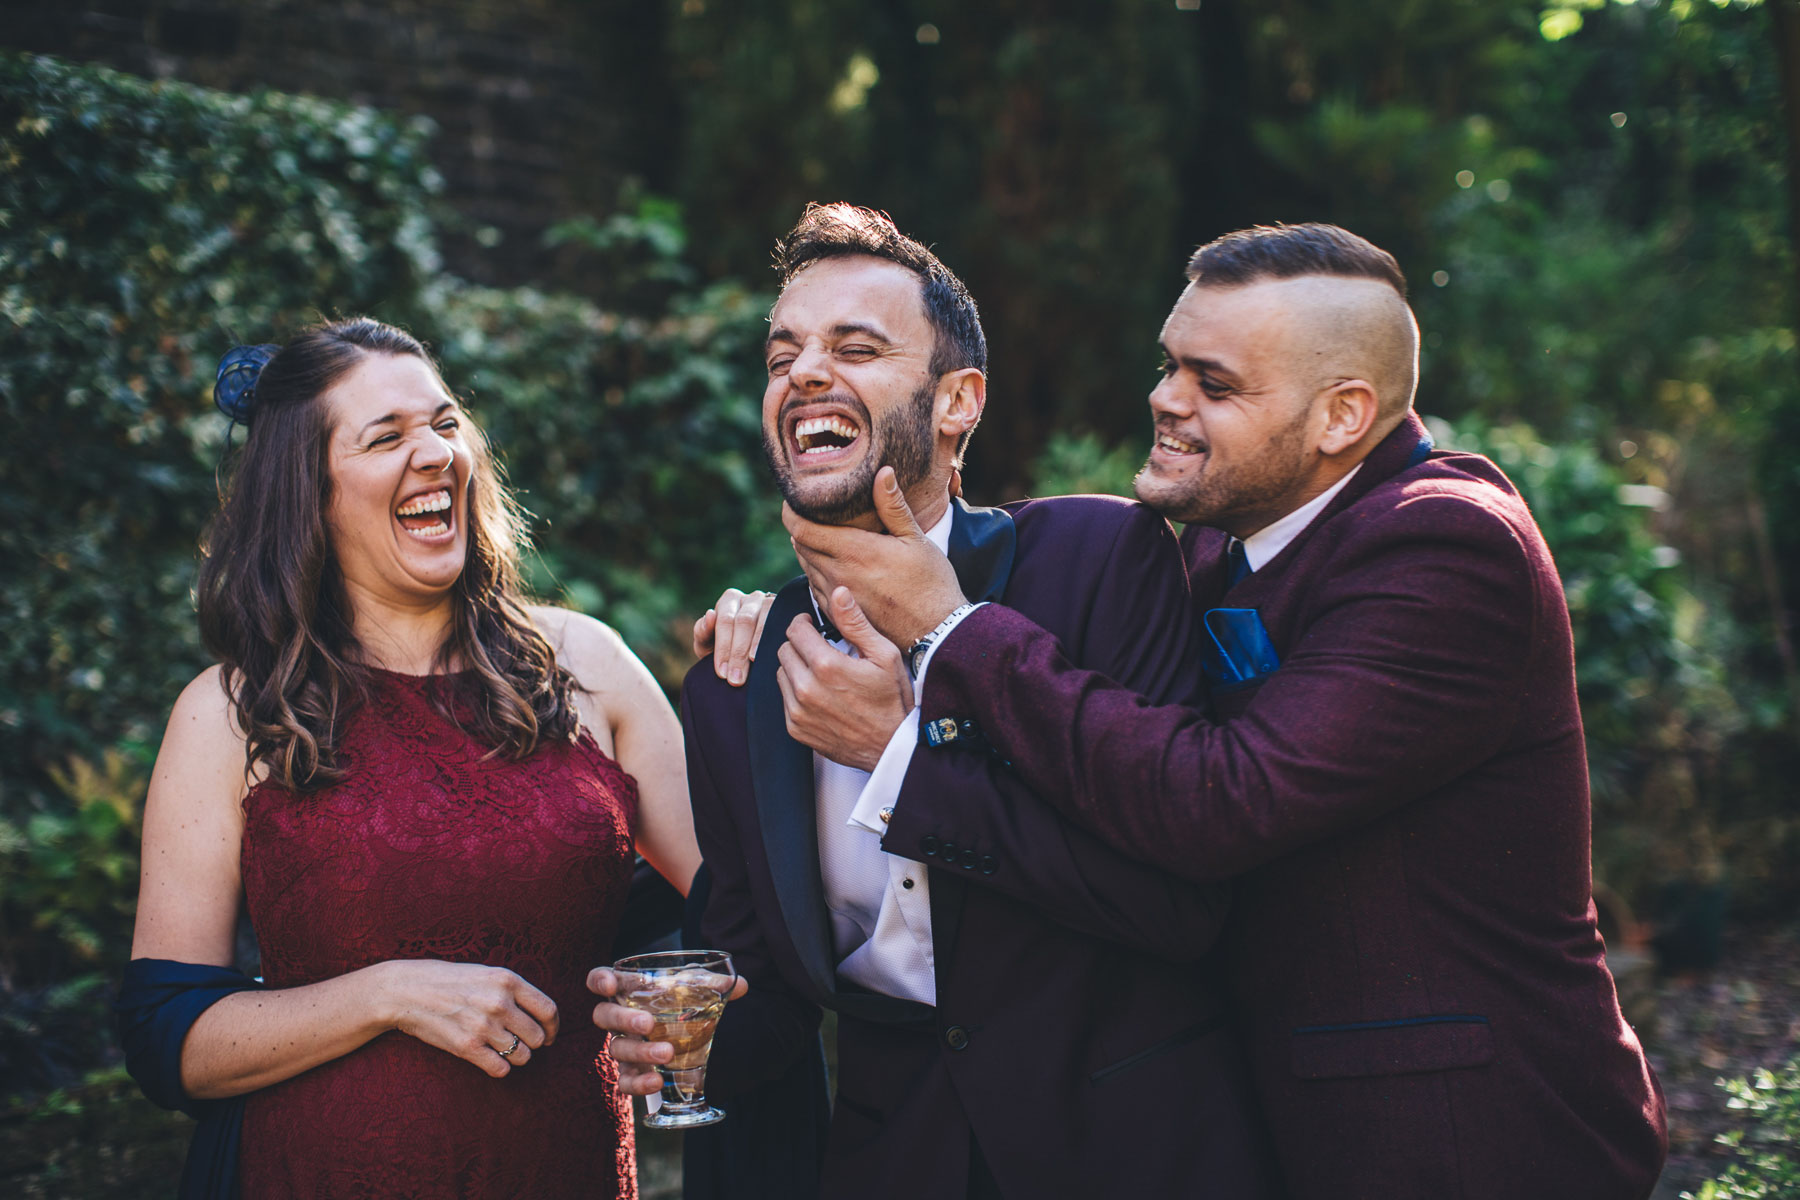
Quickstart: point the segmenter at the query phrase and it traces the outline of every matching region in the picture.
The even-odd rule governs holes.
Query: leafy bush
[[[1800,1058],[1789,1061],[1779,1073],[1758,1069],[1751,1078],[1719,1081],[1730,1096],[1728,1107],[1746,1112],[1753,1120],[1748,1130],[1721,1134],[1719,1141],[1738,1150],[1740,1158],[1719,1177],[1704,1184],[1698,1193],[1682,1192],[1683,1200],[1800,1200]]]
[[[1131,497],[1133,493],[1133,479],[1144,464],[1148,451],[1148,438],[1142,446],[1128,442],[1109,448],[1097,435],[1057,433],[1051,437],[1033,470],[1033,494],[1043,496],[1095,493]]]
[[[609,620],[669,685],[677,682],[692,658],[688,643],[691,621],[728,581],[768,584],[796,573],[763,461],[760,438],[761,346],[769,300],[723,284],[673,299],[666,310],[650,316],[622,316],[575,297],[457,286],[433,295],[435,327],[449,331],[439,348],[451,385],[470,393],[473,408],[504,457],[512,481],[540,522],[532,579],[539,591]]]
[[[130,900],[137,881],[140,826],[138,807],[149,775],[146,749],[108,749],[98,765],[77,757],[51,774],[68,804],[33,812],[21,826],[0,817],[0,930],[0,989],[14,978],[61,978],[78,969],[104,964],[108,949],[129,938],[133,907]]]
[[[6,1091],[72,1085],[112,1042],[108,1007],[117,963],[130,939],[138,872],[139,806],[147,778],[148,752],[143,746],[108,750],[97,764],[78,758],[51,772],[64,804],[44,805],[19,825],[0,817],[0,1077],[7,1081]]]

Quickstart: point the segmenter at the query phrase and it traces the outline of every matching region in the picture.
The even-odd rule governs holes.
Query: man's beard
[[[844,525],[873,511],[872,492],[876,473],[882,465],[893,467],[900,490],[908,491],[926,479],[931,467],[934,445],[932,422],[936,381],[928,378],[905,403],[889,410],[879,423],[873,419],[865,406],[853,399],[840,400],[854,410],[869,442],[861,462],[845,475],[799,478],[788,459],[785,414],[777,420],[775,434],[764,431],[765,456],[785,501],[798,515],[817,524]]]
[[[1171,521],[1219,527],[1231,518],[1248,514],[1265,515],[1269,508],[1281,505],[1305,470],[1302,449],[1308,413],[1302,411],[1289,424],[1271,435],[1256,459],[1224,468],[1215,467],[1209,455],[1197,476],[1181,481],[1167,480],[1151,471],[1148,462],[1134,480],[1134,491],[1138,499]]]

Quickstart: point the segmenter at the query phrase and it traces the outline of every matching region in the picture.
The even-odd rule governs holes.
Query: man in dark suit
[[[1193,881],[1240,880],[1226,960],[1285,1183],[1297,1197],[1636,1200],[1651,1192],[1666,1150],[1662,1097],[1634,1034],[1621,1018],[1591,906],[1587,777],[1567,612],[1555,567],[1526,505],[1498,469],[1480,456],[1436,451],[1413,410],[1418,336],[1395,260],[1364,240],[1328,225],[1245,230],[1201,248],[1163,332],[1164,376],[1151,395],[1157,440],[1136,488],[1141,499],[1181,522],[1211,690],[1208,706],[1161,704],[1072,660],[1054,632],[1002,603],[979,607],[939,642],[921,701],[923,719],[978,731],[1036,796],[1122,852]],[[848,586],[877,627],[904,646],[968,598],[920,548],[904,505],[876,488],[889,538],[789,521],[815,587]],[[894,806],[889,837],[960,818],[978,854],[992,835],[966,801],[907,780]],[[841,711],[857,703],[843,691],[814,698]]]
[[[825,1007],[838,1012],[839,1085],[821,1188],[826,1197],[1267,1196],[1269,1188],[1241,1061],[1209,952],[1225,913],[1224,890],[1142,866],[1037,802],[968,728],[919,725],[911,689],[929,677],[929,637],[903,657],[870,629],[845,593],[813,592],[803,577],[781,591],[745,688],[730,687],[704,662],[687,676],[682,708],[696,830],[714,882],[702,926],[707,943],[730,952],[751,990],[727,1009],[714,1044],[707,1089],[729,1109],[732,1095],[780,1072],[806,1042]],[[1190,697],[1197,674],[1191,608],[1178,547],[1167,523],[1143,506],[1096,497],[1027,502],[1000,509],[971,508],[950,495],[953,468],[985,402],[985,346],[973,300],[937,258],[878,213],[814,206],[776,250],[784,287],[771,316],[763,413],[766,449],[788,505],[816,521],[875,526],[868,496],[877,471],[899,483],[930,547],[969,597],[1005,603],[1055,633],[1075,660],[1168,703]],[[902,847],[888,825],[901,778],[983,814],[977,829],[952,804],[936,822],[908,822]],[[626,1091],[655,1089],[643,1065],[668,1059],[668,1045],[613,1038]],[[853,713],[818,713],[805,698],[852,681],[866,701]],[[602,1003],[594,1019],[617,1033],[649,1033],[647,1017]],[[615,982],[600,970],[589,984],[606,996]]]

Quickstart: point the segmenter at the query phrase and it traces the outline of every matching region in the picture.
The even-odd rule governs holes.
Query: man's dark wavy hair
[[[364,317],[308,327],[281,347],[255,380],[254,413],[245,444],[221,490],[221,506],[204,537],[196,600],[203,641],[223,666],[221,679],[246,738],[246,770],[293,792],[316,790],[343,778],[338,744],[346,717],[369,698],[372,674],[358,642],[327,519],[333,493],[328,454],[333,425],[326,394],[371,354],[411,355],[437,369],[421,344],[406,332]],[[469,732],[511,759],[524,758],[545,738],[569,740],[576,736],[575,684],[525,610],[518,560],[524,537],[523,514],[508,493],[479,429],[464,415],[465,439],[472,450],[467,561],[453,588],[454,624],[437,657],[440,669],[459,662],[474,687],[465,722]]]
[[[1198,248],[1187,265],[1187,279],[1201,286],[1234,287],[1260,281],[1316,275],[1375,279],[1392,285],[1404,300],[1408,284],[1394,256],[1361,237],[1334,225],[1319,223],[1258,226],[1228,233]]]
[[[965,285],[925,245],[901,233],[887,214],[845,203],[809,203],[795,227],[777,242],[772,257],[784,289],[803,268],[822,259],[853,255],[867,255],[891,261],[913,272],[921,281],[924,310],[935,335],[929,370],[935,375],[970,367],[987,371],[987,345],[976,304]]]

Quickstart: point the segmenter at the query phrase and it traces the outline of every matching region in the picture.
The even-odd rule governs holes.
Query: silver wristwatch
[[[933,629],[924,635],[907,650],[906,659],[909,675],[916,679],[928,650],[948,632],[963,616],[978,606],[973,603],[965,602],[954,609]]]

